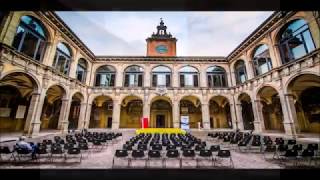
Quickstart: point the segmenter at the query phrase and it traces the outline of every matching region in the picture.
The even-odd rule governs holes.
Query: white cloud
[[[90,49],[97,55],[145,55],[146,51],[146,44],[145,39],[155,32],[160,19],[158,18],[162,17],[170,32],[178,39],[177,46],[177,54],[180,56],[226,56],[266,19],[273,12],[58,12],[58,14]]]

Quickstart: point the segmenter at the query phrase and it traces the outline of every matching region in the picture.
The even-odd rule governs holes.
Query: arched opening
[[[305,74],[297,77],[293,79],[290,83],[288,87],[288,92],[290,92],[294,95],[295,99],[294,100],[297,117],[298,123],[299,128],[301,132],[310,133],[320,133],[320,93],[319,95],[320,89],[320,77],[315,75],[309,74]]]
[[[234,68],[234,70],[236,78],[236,84],[240,84],[244,83],[247,79],[247,72],[244,60],[239,60],[235,63]]]
[[[33,78],[24,73],[16,72],[7,75],[0,80],[0,132],[16,132],[23,131],[26,124],[25,124],[32,95],[38,88]]]
[[[254,117],[253,112],[252,103],[251,99],[249,95],[245,93],[243,93],[239,96],[238,100],[241,104],[241,113],[243,122],[244,130],[254,130]]]
[[[47,90],[46,95],[43,106],[40,121],[41,119],[41,124],[40,128],[41,130],[52,129],[58,129],[59,118],[60,116],[62,103],[62,99],[65,98],[65,94],[66,94],[65,90],[60,86],[59,85],[56,85],[52,86]]]
[[[305,20],[301,19],[297,19],[290,22],[282,28],[279,32],[278,36],[279,48],[281,56],[282,62],[284,64],[297,59],[315,50],[315,46],[313,40],[308,24]]]
[[[169,128],[173,127],[172,112],[172,107],[170,99],[162,97],[155,97],[152,101],[151,105],[150,114],[150,127],[157,128]]]
[[[260,98],[262,105],[262,111],[264,122],[265,130],[270,130],[284,132],[283,115],[280,99],[277,91],[273,88],[269,86],[264,86],[258,93],[258,97]]]
[[[142,67],[135,65],[131,65],[133,66],[130,66],[125,69],[124,78],[124,86],[127,87],[142,87],[143,85],[143,77],[144,69]]]
[[[261,44],[254,50],[253,57],[253,61],[252,61],[254,69],[254,72],[256,76],[263,74],[271,70],[272,68],[272,62],[271,60],[268,46],[265,44]]]
[[[69,122],[68,129],[77,129],[79,121],[80,110],[82,101],[83,101],[83,96],[80,92],[76,93],[72,96],[71,107],[70,105],[69,119],[68,117]]]
[[[113,101],[110,97],[106,96],[99,96],[95,98],[92,104],[92,105],[89,128],[111,128],[112,126],[113,105]]]
[[[222,96],[215,96],[210,99],[209,104],[210,120],[210,124],[211,128],[232,128],[232,121],[231,117],[230,106],[229,102],[227,98]]]
[[[170,87],[171,85],[171,69],[169,67],[160,65],[152,69],[152,86],[155,87],[163,86],[166,87]]]
[[[115,86],[115,82],[116,70],[115,68],[111,66],[110,66],[107,65],[99,67],[96,71],[96,75],[95,86],[113,87]]]
[[[198,87],[199,85],[199,73],[197,69],[191,66],[185,66],[180,69],[179,70],[180,83],[180,87]]]
[[[88,65],[86,60],[82,58],[80,58],[78,62],[76,73],[77,80],[81,81],[79,82],[85,83],[87,74],[87,67]]]
[[[47,31],[42,23],[37,19],[31,16],[22,16],[15,35],[12,46],[17,49],[17,51],[21,52],[28,56],[37,61],[41,61],[43,58],[46,47],[48,37],[47,35]]]
[[[141,126],[141,119],[143,115],[143,102],[139,97],[133,96],[128,96],[122,100],[121,105],[120,124],[120,128],[140,128]]]
[[[70,47],[67,44],[60,42],[57,46],[56,52],[53,63],[53,67],[59,72],[67,75],[69,73],[71,62],[72,55]]]
[[[189,119],[189,127],[192,128],[198,128],[198,123],[200,123],[201,127],[203,126],[202,123],[202,117],[201,102],[197,97],[193,96],[184,96],[180,101],[180,117],[183,116],[185,116],[185,118]]]
[[[223,68],[219,66],[212,66],[207,69],[207,75],[208,87],[214,88],[217,87],[227,87],[226,73],[224,69],[225,68]]]

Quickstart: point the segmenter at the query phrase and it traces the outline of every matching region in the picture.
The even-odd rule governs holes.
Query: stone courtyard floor
[[[112,163],[114,154],[116,149],[121,149],[123,144],[131,137],[135,136],[135,130],[119,130],[117,131],[107,130],[107,132],[122,132],[123,136],[118,138],[114,145],[109,145],[101,151],[91,152],[88,157],[85,153],[81,163],[77,162],[47,162],[49,163],[44,162],[38,163],[38,162],[12,163],[0,163],[0,169],[16,168],[47,169],[57,168],[60,169],[70,169],[74,168],[79,169],[108,169],[112,168]],[[286,166],[280,165],[279,162],[272,160],[266,160],[261,153],[245,153],[232,150],[231,149],[231,153],[234,164],[234,169],[281,169],[286,168]],[[54,136],[60,133],[55,131],[41,133],[37,138],[27,139],[27,141],[39,142],[43,139],[53,139],[53,135]],[[20,134],[15,135],[11,134],[8,136],[2,136],[0,140],[2,141],[1,145],[12,145],[16,142],[12,140],[16,140]],[[206,140],[207,136],[207,132],[192,132],[192,134],[202,139],[202,140]],[[210,141],[206,141],[208,146],[216,143]],[[195,162],[191,162],[191,168],[196,168]],[[224,149],[229,147],[221,145]],[[317,168],[320,167],[319,161]],[[2,142],[5,141],[11,141],[12,142]],[[140,167],[138,162],[137,167]],[[152,162],[151,165],[155,165]],[[154,166],[157,167],[162,167],[160,166]],[[169,167],[171,167],[169,163]]]

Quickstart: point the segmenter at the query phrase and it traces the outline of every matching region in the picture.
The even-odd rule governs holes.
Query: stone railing
[[[268,72],[264,74],[260,75],[248,80],[245,82],[236,86],[231,88],[232,90],[233,88],[235,92],[240,92],[244,90],[249,90],[253,87],[255,87],[259,85],[260,84],[266,83],[279,80],[282,77],[287,76],[293,73],[298,72],[304,69],[313,67],[314,66],[320,63],[320,49],[317,49],[311,53],[301,58],[278,67],[274,68]]]

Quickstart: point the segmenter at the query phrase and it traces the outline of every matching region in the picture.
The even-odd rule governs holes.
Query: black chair
[[[167,146],[166,148],[167,152],[169,150],[175,150],[176,148],[176,146],[171,144]]]
[[[197,167],[200,167],[199,162],[204,160],[206,161],[210,161],[211,165],[211,167],[214,166],[214,162],[212,156],[212,152],[211,150],[201,149],[198,157],[197,158]]]
[[[14,154],[14,150],[9,150],[11,149],[7,146],[0,146],[0,158],[1,162],[4,161],[11,161],[12,157],[14,161],[16,160]],[[3,158],[3,155],[6,156],[10,155],[10,157],[8,158]]]
[[[148,149],[146,144],[139,144],[138,146],[138,150],[141,150],[146,151]]]
[[[152,145],[152,150],[154,150],[161,151],[162,149],[162,145],[160,144],[156,144]]]
[[[115,166],[115,160],[121,159],[123,160],[127,160],[126,168],[127,167],[129,167],[129,164],[130,158],[128,158],[128,151],[126,150],[116,150],[115,155],[113,158],[112,167],[113,169]]]
[[[47,158],[49,161],[50,159],[51,155],[50,157],[48,150],[47,152],[47,147],[45,145],[41,145],[39,146],[38,146],[36,150],[36,154],[38,155],[38,162],[41,162],[41,157],[43,156]]]
[[[32,153],[33,152],[29,150],[24,148],[15,147],[15,151],[17,154],[18,159],[19,161],[23,158],[27,158],[27,160],[30,160]]]
[[[268,156],[269,154],[273,156],[271,157],[274,158],[275,154],[277,150],[277,149],[276,145],[271,144],[267,144],[263,150],[263,153],[264,159],[269,159]]]
[[[277,150],[274,155],[273,158],[276,156],[278,159],[285,154],[288,149],[288,145],[284,144],[279,144],[277,148]]]
[[[280,163],[283,164],[285,164],[286,166],[288,165],[284,163],[286,162],[284,161],[291,161],[292,159],[293,163],[293,166],[297,166],[298,156],[298,151],[291,149],[289,149],[285,151],[285,154],[280,156]]]
[[[72,157],[70,158],[77,157],[78,155],[79,159],[79,162],[81,162],[82,158],[82,154],[80,148],[78,147],[73,147],[69,149],[68,148],[66,156],[66,160],[69,158],[67,157]]]
[[[217,158],[215,162],[218,161],[216,162],[221,161],[223,161],[223,159],[229,159],[230,165],[229,167],[234,168],[234,164],[232,159],[230,150],[219,150],[217,156]]]
[[[195,157],[196,157],[195,152],[194,150],[190,149],[185,149],[187,150],[183,150],[181,160],[181,166],[179,167],[186,167],[184,166],[185,162],[190,162],[195,160],[195,163],[197,163]],[[197,166],[197,165],[198,164],[194,165]]]
[[[144,151],[140,150],[134,150],[136,149],[132,150],[131,157],[129,165],[129,167],[132,167],[132,162],[136,160],[144,160],[144,169],[146,166],[147,160],[145,159],[145,155]]]
[[[161,160],[161,167],[163,167],[163,159],[161,159],[161,155],[160,151],[156,150],[149,150],[148,153],[148,158],[146,163],[146,167],[150,167],[150,162],[154,160],[158,160],[157,161]]]
[[[50,160],[51,158],[51,162],[53,162],[53,157],[57,156],[57,154],[59,158],[64,158],[65,160],[65,154],[64,150],[63,150],[61,145],[53,145],[55,146],[51,146],[51,152],[50,150],[51,155]]]
[[[317,159],[314,159],[315,153],[316,152],[312,149],[308,149],[308,148],[304,150],[303,150],[301,154],[302,155],[298,157],[298,161],[297,165],[301,163],[301,161],[306,161],[310,162],[307,164],[310,166],[312,162],[312,160],[315,160]]]
[[[296,144],[296,140],[292,139],[288,140],[287,144],[290,145],[295,145]]]

